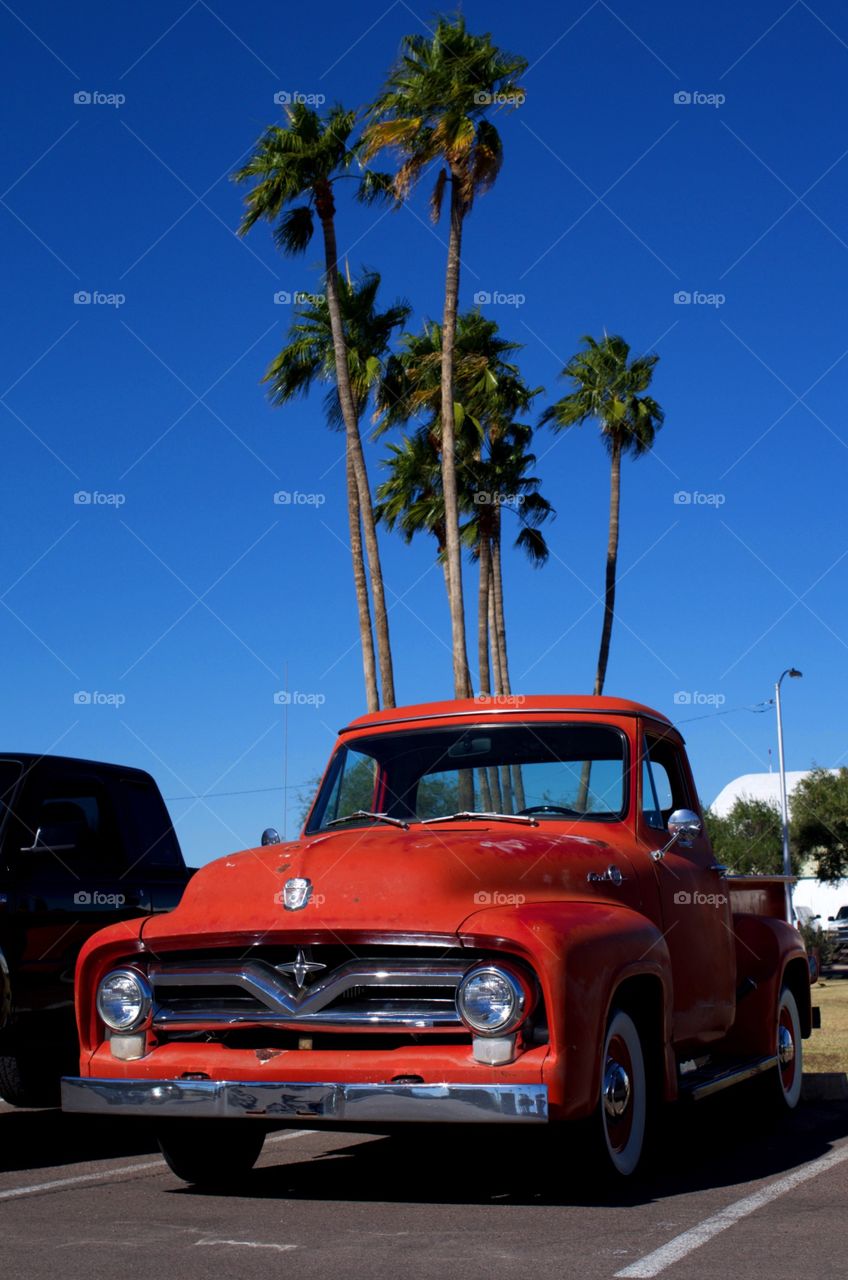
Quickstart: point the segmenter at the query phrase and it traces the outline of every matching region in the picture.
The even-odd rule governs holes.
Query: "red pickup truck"
[[[813,1026],[808,962],[802,938],[787,921],[781,878],[729,877],[713,858],[681,736],[663,715],[637,704],[608,697],[551,697],[446,702],[395,709],[361,717],[342,731],[300,838],[218,859],[196,874],[176,911],[103,930],[85,945],[76,971],[81,1073],[63,1082],[63,1105],[70,1111],[149,1117],[171,1168],[188,1182],[221,1184],[246,1174],[273,1125],[375,1130],[415,1122],[546,1126],[585,1120],[601,1162],[619,1176],[635,1173],[656,1104],[702,1097],[754,1076],[779,1108],[793,1109],[801,1096],[802,1040]]]

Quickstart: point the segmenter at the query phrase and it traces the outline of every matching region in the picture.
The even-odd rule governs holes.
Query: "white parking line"
[[[823,1173],[848,1159],[848,1144],[834,1150],[723,1209],[636,1262],[615,1273],[622,1280],[649,1280],[742,1219],[806,1181]]]
[[[36,1193],[57,1190],[90,1182],[107,1180],[157,1168],[161,1172],[167,1171],[167,1166],[163,1158],[138,1164],[103,1170],[0,1191],[0,1200],[17,1198]],[[308,1136],[317,1131],[301,1130],[275,1135],[268,1138],[265,1143],[293,1140]]]
[[[163,1172],[167,1167],[162,1159],[153,1161],[80,1175],[0,1191],[0,1200],[20,1197],[40,1192],[44,1192],[94,1181],[118,1177],[156,1168]]]

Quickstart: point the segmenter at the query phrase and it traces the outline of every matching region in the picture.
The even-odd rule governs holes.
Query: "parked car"
[[[636,703],[604,697],[554,697],[424,704],[366,715],[342,730],[300,839],[222,858],[201,869],[172,913],[103,931],[84,946],[77,971],[81,1060],[78,1074],[62,1083],[67,1111],[147,1117],[173,1170],[190,1183],[237,1182],[256,1161],[269,1126],[374,1128],[433,1123],[550,1126],[589,1120],[598,1159],[615,1174],[629,1176],[638,1168],[657,1103],[699,1099],[758,1075],[764,1093],[783,1111],[798,1105],[803,1043],[814,1023],[807,956],[799,932],[786,922],[783,878],[728,877],[711,852],[681,735],[664,716]]]
[[[79,1052],[73,1006],[73,974],[81,944],[105,925],[120,921],[129,934],[137,934],[137,917],[169,910],[178,905],[189,876],[168,812],[154,779],[141,770],[83,760],[22,754],[0,754],[0,1097],[15,1105],[33,1106],[58,1102],[60,1078],[76,1062]]]
[[[825,926],[826,931],[832,934],[839,934],[842,929],[848,929],[848,905],[842,905],[835,915],[828,916]]]

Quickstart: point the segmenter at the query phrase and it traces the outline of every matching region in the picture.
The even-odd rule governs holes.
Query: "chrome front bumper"
[[[548,1119],[547,1087],[542,1085],[454,1084],[375,1084],[248,1082],[181,1080],[136,1080],[68,1077],[62,1080],[62,1104],[64,1111],[148,1117],[151,1121],[159,1117],[237,1118],[254,1117],[276,1122],[330,1121],[343,1127],[344,1123],[377,1125],[416,1122],[443,1123],[545,1123]]]

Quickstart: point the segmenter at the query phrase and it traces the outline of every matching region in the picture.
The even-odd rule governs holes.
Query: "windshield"
[[[540,821],[620,821],[626,806],[625,736],[618,729],[590,724],[511,724],[458,726],[384,733],[338,747],[305,829],[308,834],[321,831],[349,816],[351,825],[375,825],[381,815],[405,822],[419,822],[471,812],[532,816]]]

